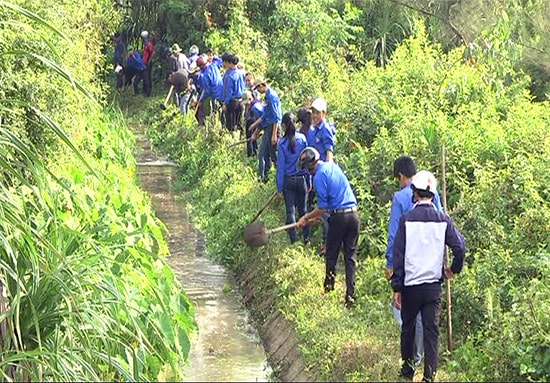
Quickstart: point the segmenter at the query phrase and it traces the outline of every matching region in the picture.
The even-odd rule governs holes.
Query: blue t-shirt
[[[280,100],[278,94],[270,86],[266,91],[265,95],[265,99],[266,105],[262,119],[264,126],[282,122],[282,110]]]
[[[232,99],[242,98],[246,88],[245,77],[244,72],[235,67],[228,70],[224,73],[223,80],[223,100],[226,106],[228,105]]]
[[[414,205],[413,198],[413,192],[410,183],[394,194],[392,202],[389,224],[387,248],[386,250],[387,268],[393,268],[393,246],[399,223],[401,216],[412,209]],[[433,203],[438,211],[443,211],[441,204],[439,195],[436,191],[433,201]]]
[[[134,51],[133,55],[129,55],[127,58],[127,62],[126,63],[127,67],[136,70],[140,71],[144,69],[145,69],[146,66],[144,62],[139,53],[140,52]]]
[[[297,163],[301,152],[307,145],[306,137],[301,132],[295,132],[296,146],[293,154],[289,146],[290,140],[286,137],[284,137],[277,142],[277,162],[276,173],[277,189],[279,193],[283,193],[284,179],[285,176],[294,175],[308,175],[307,171],[303,170],[297,170]]]
[[[317,149],[320,154],[320,158],[324,161],[326,160],[327,152],[329,150],[334,153],[334,146],[335,142],[334,131],[335,133],[334,127],[329,124],[324,118],[318,125],[314,127],[314,132],[312,135],[313,142],[307,142],[311,145]]]
[[[347,178],[340,167],[334,162],[327,162],[319,161],[316,172],[313,178],[313,185],[317,196],[319,208],[325,210],[331,210],[349,208],[356,206],[357,202]]]
[[[249,116],[255,121],[263,116],[265,106],[261,101],[257,100],[253,100],[249,112]]]
[[[203,97],[199,100],[202,101],[209,97],[210,97],[219,101],[222,101],[222,97],[223,85],[222,78],[219,69],[216,65],[208,64],[201,72],[201,87],[204,91]]]

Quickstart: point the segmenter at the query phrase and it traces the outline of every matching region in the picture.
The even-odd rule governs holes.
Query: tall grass
[[[156,380],[159,374],[177,379],[189,350],[188,333],[194,330],[193,309],[161,257],[167,250],[160,223],[153,215],[145,195],[135,185],[135,164],[130,159],[133,142],[119,114],[104,112],[89,93],[62,64],[31,51],[7,49],[7,45],[0,45],[0,58],[24,56],[42,64],[38,71],[63,80],[69,92],[80,93],[79,100],[92,112],[78,143],[45,110],[41,110],[22,92],[0,100],[0,286],[0,376],[6,381],[92,381],[109,380],[142,381]],[[52,153],[46,156],[12,125],[16,121],[22,126],[33,123],[50,132],[69,151],[58,158]],[[32,21],[33,26],[65,38],[62,32],[43,18],[15,4],[0,0],[0,15],[10,15],[2,22],[8,27]],[[61,105],[69,111],[81,105]]]

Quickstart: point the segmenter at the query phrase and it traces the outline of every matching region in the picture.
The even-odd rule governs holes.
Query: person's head
[[[212,62],[215,55],[215,54],[212,48],[208,48],[206,51],[206,55],[208,60],[208,62]]]
[[[258,79],[257,77],[254,87],[253,86],[252,90],[257,90],[262,94],[263,94],[267,91],[268,87],[267,80],[263,78],[259,77]]]
[[[251,104],[253,100],[253,96],[251,91],[247,90],[248,91],[245,91],[243,98],[245,106]]]
[[[129,54],[133,54],[135,49],[133,45],[132,46],[131,44],[127,46],[128,55]]]
[[[315,174],[318,164],[320,160],[320,154],[315,148],[311,147],[306,147],[301,151],[297,164],[297,170],[305,169],[309,174]]]
[[[117,42],[121,41],[121,36],[120,32],[116,32],[114,35],[114,41]]]
[[[199,49],[196,45],[193,45],[189,48],[189,52],[190,56],[194,55],[198,55],[199,51]]]
[[[284,129],[284,135],[288,140],[288,147],[291,153],[295,153],[296,149],[296,140],[295,136],[296,130],[295,121],[296,119],[293,113],[287,111],[282,117],[282,125]]]
[[[256,80],[255,82],[255,77],[253,73],[251,72],[247,72],[245,75],[245,77],[246,85],[250,88],[254,87]]]
[[[174,43],[171,48],[171,51],[176,57],[177,55],[178,57],[182,50],[179,45],[180,44]]]
[[[394,177],[398,179],[400,187],[405,187],[410,181],[411,183],[412,178],[416,173],[416,166],[412,158],[408,156],[401,156],[394,161],[393,173]]]
[[[297,120],[300,122],[301,126],[301,130],[306,131],[306,132],[310,129],[312,121],[312,115],[310,110],[304,107],[298,110],[297,115]]]
[[[145,40],[149,37],[149,35],[148,31],[144,30],[141,33],[141,37],[144,41]]]
[[[413,176],[411,186],[414,195],[413,197],[414,201],[420,201],[425,200],[429,201],[433,199],[434,196],[437,189],[437,182],[435,176],[430,172],[425,170],[421,170]]]
[[[326,116],[327,112],[327,104],[325,100],[321,98],[316,98],[311,104],[312,120],[315,125],[319,124]]]
[[[207,56],[203,54],[198,57],[196,62],[198,67],[201,69],[205,68],[208,63],[208,58]]]

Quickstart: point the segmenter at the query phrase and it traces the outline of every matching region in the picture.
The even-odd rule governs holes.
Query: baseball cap
[[[327,112],[327,104],[325,100],[321,98],[317,98],[312,102],[311,107],[312,108],[316,110],[316,111],[323,112]]]

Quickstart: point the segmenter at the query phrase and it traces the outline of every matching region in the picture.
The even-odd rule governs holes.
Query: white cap
[[[321,98],[317,98],[312,102],[311,107],[312,108],[320,112],[327,112],[327,104],[325,100]]]
[[[435,195],[437,188],[437,182],[435,176],[431,172],[424,170],[420,170],[422,171],[417,172],[413,177],[412,183],[413,189],[430,192]]]
[[[141,37],[143,38],[147,38],[149,36],[148,31],[145,30],[141,32]]]

